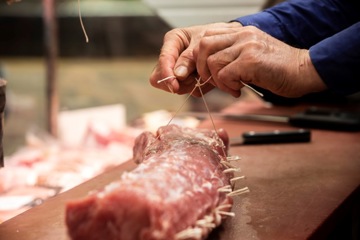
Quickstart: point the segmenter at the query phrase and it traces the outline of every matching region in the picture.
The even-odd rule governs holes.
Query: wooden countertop
[[[312,141],[308,143],[300,143],[242,146],[230,148],[230,155],[238,155],[243,159],[235,164],[242,169],[241,175],[245,175],[246,179],[239,184],[249,186],[250,192],[235,198],[233,210],[237,215],[233,218],[229,219],[218,229],[211,234],[209,239],[219,239],[223,240],[244,239],[324,239],[333,225],[349,210],[360,195],[360,150],[360,132],[341,132],[322,130],[312,130]],[[64,218],[65,203],[70,199],[77,198],[86,195],[89,191],[100,188],[115,179],[124,171],[130,170],[136,166],[130,161],[108,172],[55,197],[36,207],[0,225],[0,240],[10,239],[15,240],[67,240]],[[256,130],[292,129],[289,125],[254,122],[215,120],[215,126],[225,128],[231,136],[236,136],[245,131]],[[290,114],[302,110],[302,107],[277,107],[267,108],[264,104],[248,102],[240,102],[227,108],[224,112],[239,113],[251,112],[257,113]],[[204,122],[201,127],[211,128],[212,124],[208,122]]]

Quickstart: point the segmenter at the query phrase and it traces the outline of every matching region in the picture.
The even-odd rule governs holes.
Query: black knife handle
[[[305,128],[315,128],[332,130],[345,131],[360,131],[360,113],[352,112],[346,112],[334,110],[328,110],[324,109],[316,110],[311,110],[311,109],[301,113],[296,114],[289,117],[289,123],[294,126]]]
[[[299,130],[281,131],[277,130],[269,132],[253,132],[255,131],[246,132],[242,134],[243,140],[243,144],[255,144],[276,143],[284,143],[305,142],[309,142],[311,139],[311,131],[307,129],[297,129]]]

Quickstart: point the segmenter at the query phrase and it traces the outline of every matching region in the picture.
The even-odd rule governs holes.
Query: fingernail
[[[188,69],[184,66],[180,66],[176,68],[174,72],[176,76],[181,77],[186,77],[188,74]]]

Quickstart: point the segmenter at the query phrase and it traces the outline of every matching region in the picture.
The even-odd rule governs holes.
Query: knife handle
[[[311,108],[304,112],[300,113],[290,116],[289,121],[290,125],[306,128],[316,128],[333,130],[344,131],[360,131],[360,116],[359,112],[347,112],[335,110],[327,109],[317,109]]]
[[[243,140],[243,144],[255,144],[276,143],[284,143],[305,142],[310,142],[311,138],[311,131],[307,129],[297,129],[299,130],[281,131],[277,130],[269,132],[253,132],[255,131],[246,132],[242,134]]]

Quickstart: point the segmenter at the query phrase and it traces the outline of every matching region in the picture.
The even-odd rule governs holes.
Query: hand
[[[249,26],[248,27],[215,29],[207,31],[193,51],[194,58],[196,59],[196,70],[203,80],[211,77],[211,83],[220,89],[236,97],[240,96],[240,90],[243,86],[242,81],[247,84],[252,84],[269,90],[278,95],[286,97],[299,97],[308,93],[321,91],[327,88],[317,73],[311,61],[308,50],[294,48],[274,38],[255,27]]]
[[[238,28],[242,26],[237,22],[233,23],[218,23],[199,26],[195,26],[186,28],[180,28],[169,31],[165,36],[158,62],[150,77],[150,82],[152,86],[179,94],[189,93],[194,89],[196,82],[195,78],[199,77],[196,71],[196,65],[193,54],[193,50],[198,44],[207,31],[214,29],[219,29]],[[206,84],[201,88],[204,94],[215,87],[211,84]],[[157,81],[170,76],[175,76],[175,78],[159,83]],[[200,96],[200,91],[196,91],[192,94],[195,96]],[[207,79],[201,79],[204,81]]]

